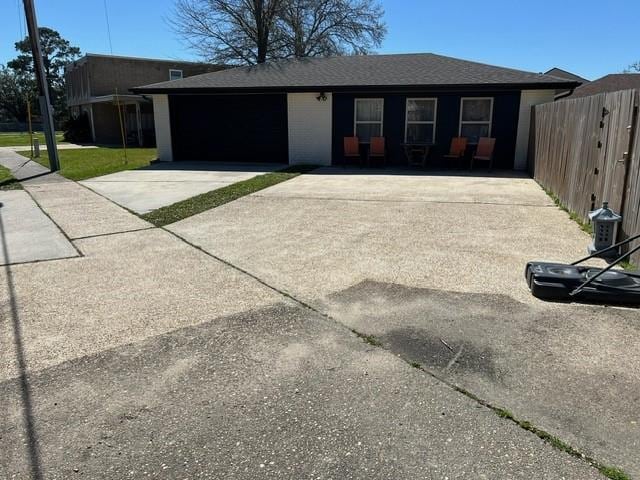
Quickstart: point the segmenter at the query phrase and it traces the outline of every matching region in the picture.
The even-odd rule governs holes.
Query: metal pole
[[[587,285],[591,283],[625,259],[640,249],[640,244],[632,249],[627,253],[624,254],[617,259],[611,264],[583,283],[571,292],[569,294],[570,296],[574,296],[581,292]]]
[[[600,256],[602,254],[615,249],[623,245],[631,242],[639,238],[640,238],[640,234],[637,234],[613,245],[607,248],[597,251],[590,255],[586,257],[580,259],[570,264],[573,265],[577,265],[583,262],[592,258]]]
[[[40,95],[39,100],[41,113],[43,120],[43,127],[46,141],[50,167],[50,171],[58,171],[60,168],[55,136],[55,130],[53,120],[53,111],[51,106],[49,92],[46,75],[42,58],[42,53],[38,28],[33,0],[23,0],[30,44],[32,52],[34,64],[34,69]]]
[[[30,156],[32,159],[34,155],[33,134],[32,125],[31,114],[30,99],[31,98],[27,97],[28,122],[29,135],[30,141]]]

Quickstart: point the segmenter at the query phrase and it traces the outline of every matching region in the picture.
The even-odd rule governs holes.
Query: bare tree
[[[640,61],[639,61],[629,65],[625,70],[624,68],[623,73],[640,73]]]
[[[278,19],[278,37],[281,43],[281,56],[286,57],[302,57],[368,53],[374,48],[380,46],[386,33],[386,27],[382,19],[384,12],[380,5],[373,0],[286,0]]]
[[[174,18],[169,21],[174,28],[196,52],[206,60],[219,63],[242,64],[250,64],[263,63],[272,56],[272,31],[276,21],[276,16],[280,9],[282,0],[176,0]]]
[[[337,55],[350,53],[363,54],[380,45],[386,33],[386,27],[381,19],[384,12],[376,0],[176,0],[174,17],[169,20],[175,29],[195,51],[208,61],[236,64],[254,64],[282,58]]]

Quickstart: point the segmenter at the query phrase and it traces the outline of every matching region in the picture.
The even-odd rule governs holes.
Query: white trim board
[[[533,106],[554,101],[555,94],[555,90],[522,90],[520,98],[519,116],[517,129],[515,154],[514,159],[514,169],[519,170],[524,170],[528,168],[529,135],[530,136],[531,111]]]
[[[289,164],[331,165],[332,155],[332,94],[323,92],[327,100],[319,99],[321,93],[287,93],[288,132],[288,146]]]

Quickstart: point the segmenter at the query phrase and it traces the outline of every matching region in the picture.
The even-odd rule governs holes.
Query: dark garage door
[[[256,95],[173,95],[169,96],[173,150],[174,160],[180,160],[263,162],[288,162],[287,100],[284,94]]]

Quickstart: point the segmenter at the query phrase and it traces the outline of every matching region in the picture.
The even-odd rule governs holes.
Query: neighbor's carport
[[[169,107],[171,122],[171,133],[174,160],[190,161],[199,160],[234,162],[255,162],[288,163],[287,99],[285,94],[251,95],[202,95],[169,95]]]

